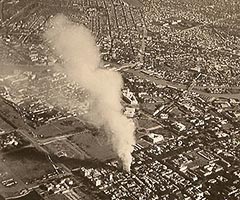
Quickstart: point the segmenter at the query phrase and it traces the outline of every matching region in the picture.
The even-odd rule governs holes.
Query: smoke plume
[[[50,25],[45,34],[46,39],[47,39],[57,55],[61,57],[64,62],[64,69],[69,78],[74,81],[77,82],[88,91],[94,103],[94,112],[97,113],[97,123],[103,125],[112,143],[114,149],[123,163],[124,168],[129,172],[132,159],[131,154],[135,141],[134,132],[135,128],[133,122],[126,118],[122,113],[121,97],[122,79],[121,75],[119,73],[100,68],[100,55],[98,47],[96,45],[95,40],[90,31],[82,25],[72,23],[64,15],[57,15],[51,20]]]

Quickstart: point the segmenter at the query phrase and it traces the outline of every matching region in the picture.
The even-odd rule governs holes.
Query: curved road
[[[171,82],[172,81],[167,81],[163,79],[158,78],[144,73],[139,70],[133,69],[128,68],[127,70],[125,67],[125,71],[137,76],[142,77],[140,78],[146,79],[159,85],[166,86],[170,86],[175,87],[179,89],[187,90],[188,86],[183,84]],[[208,86],[204,87],[199,86],[195,86],[191,91],[196,93],[211,97],[222,98],[232,98],[239,99],[240,101],[240,93],[236,93],[232,94],[228,93],[210,93],[202,91],[201,90],[209,88]],[[228,89],[240,89],[240,85],[239,87],[235,87],[225,88]],[[219,88],[221,88],[220,86]]]
[[[140,77],[144,79],[146,79],[159,85],[166,86],[170,86],[175,87],[179,89],[187,90],[188,86],[183,84],[169,81],[149,75],[146,74],[137,69],[130,68],[135,66],[131,65],[125,65],[120,69],[116,71],[118,71],[122,73],[127,72]],[[210,87],[208,86],[205,87],[201,86],[196,86],[190,91],[200,94],[211,97],[216,97],[216,98],[220,97],[227,98],[232,98],[239,99],[240,101],[240,93],[211,93],[203,91],[201,91]],[[41,71],[45,69],[53,67],[53,66],[42,65],[37,67],[33,65],[26,65],[16,64],[18,65],[12,64],[2,64],[2,67],[9,67],[13,69],[27,70],[32,71]],[[240,86],[237,86],[233,87],[225,87],[225,89],[239,89],[240,91]],[[214,87],[214,86],[210,88],[223,88],[221,87]]]

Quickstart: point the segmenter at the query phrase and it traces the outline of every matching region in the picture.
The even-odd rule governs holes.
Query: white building
[[[164,139],[163,135],[153,134],[155,133],[151,133],[147,136],[147,140],[148,140],[152,143],[157,143],[164,140]]]
[[[133,105],[138,105],[138,101],[137,100],[133,93],[129,91],[131,90],[128,89],[126,90],[124,90],[123,93],[123,100],[127,103]]]
[[[135,108],[127,107],[126,107],[124,112],[124,116],[125,115],[129,118],[133,118],[135,114],[136,109]]]

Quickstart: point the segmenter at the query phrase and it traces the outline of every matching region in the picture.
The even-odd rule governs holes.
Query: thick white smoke
[[[94,101],[94,107],[95,111],[98,115],[98,123],[101,123],[106,128],[106,132],[108,133],[114,149],[123,163],[124,168],[129,172],[132,159],[131,153],[133,150],[133,146],[135,143],[134,131],[135,131],[134,123],[128,119],[122,114],[121,97],[122,79],[119,73],[100,68],[100,55],[99,50],[96,45],[95,40],[90,31],[82,25],[75,24],[71,22],[63,15],[57,15],[51,20],[50,25],[45,34],[46,39],[48,40],[55,51],[64,61],[64,69],[70,79],[79,83],[83,87],[87,89]]]

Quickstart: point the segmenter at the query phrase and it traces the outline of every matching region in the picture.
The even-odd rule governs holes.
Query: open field
[[[138,121],[138,125],[140,128],[144,128],[146,129],[158,126],[159,124],[154,121],[151,119],[144,116],[140,117]]]
[[[142,7],[143,5],[143,3],[141,1],[137,0],[124,0],[127,4],[137,7]]]
[[[51,124],[47,124],[37,128],[36,131],[33,132],[40,138],[49,138],[62,135],[63,134],[62,131]]]
[[[70,200],[63,194],[53,194],[55,195],[48,196],[44,199],[46,200]]]
[[[93,134],[89,131],[87,131],[80,134],[70,137],[70,141],[75,144],[81,149],[82,149],[89,155],[94,159],[99,159],[97,160],[103,161],[111,159],[116,158],[116,153],[114,152],[110,143],[104,135],[100,134],[93,136]]]
[[[12,196],[16,195],[18,191],[19,191],[25,188],[26,186],[21,180],[21,179],[12,172],[4,160],[0,157],[1,161],[0,162],[0,194],[5,197]],[[14,180],[12,181],[16,183],[8,187],[3,184],[5,180],[6,181],[9,180]]]
[[[76,119],[71,117],[72,118],[69,118],[57,121],[50,124],[45,125],[40,127],[36,129],[35,134],[37,134],[38,137],[43,138],[49,138],[63,135],[75,133],[83,131],[85,128],[85,127],[84,123]]]
[[[22,118],[18,112],[10,105],[5,102],[1,97],[0,100],[0,118],[6,122],[7,123],[14,128],[26,128],[27,126],[24,122]]]
[[[0,162],[4,162],[13,173],[18,175],[21,180],[25,183],[28,184],[34,181],[42,178],[46,175],[50,173],[54,172],[54,170],[52,166],[46,156],[35,149],[36,148],[28,147],[30,148],[25,148],[17,151],[11,152],[7,154],[4,154]]]
[[[20,197],[14,200],[43,200],[43,198],[35,191],[33,191],[31,192],[26,195],[22,197]]]
[[[64,140],[58,140],[53,142],[52,142],[45,145],[45,147],[50,153],[55,155],[59,157],[65,157],[77,159],[83,160],[84,159],[87,157],[86,153],[84,151],[80,152],[75,150],[74,148],[68,141]]]
[[[1,118],[0,119],[0,132],[5,131],[5,132],[9,132],[13,130],[14,130],[12,126],[11,126],[7,123]]]

